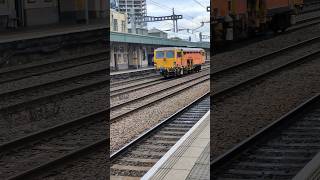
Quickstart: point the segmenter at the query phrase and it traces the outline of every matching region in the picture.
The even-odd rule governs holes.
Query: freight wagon
[[[194,72],[198,72],[201,70],[201,66],[205,63],[205,52],[203,49],[199,48],[191,48],[171,47],[161,47],[163,48],[159,48],[155,49],[154,54],[154,65],[157,71],[159,71],[162,76],[166,77],[173,76],[177,76],[185,74]]]
[[[273,30],[275,32],[281,31],[285,31],[289,27],[295,23],[295,18],[298,13],[303,7],[303,0],[211,0],[212,8],[211,7],[212,22],[213,26],[212,27],[213,41],[216,45],[220,42],[231,41],[247,38],[257,33],[265,32],[269,30]]]

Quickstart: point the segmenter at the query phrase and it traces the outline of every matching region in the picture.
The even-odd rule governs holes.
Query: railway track
[[[218,97],[222,95],[225,95],[234,90],[240,88],[245,85],[249,83],[253,82],[261,78],[269,75],[275,72],[291,66],[309,59],[310,58],[319,56],[320,36],[312,39],[308,40],[302,42],[261,56],[226,68],[211,71],[211,81],[215,83],[213,87],[214,92],[213,97]]]
[[[0,145],[0,161],[1,163],[0,178],[16,179],[18,177],[20,178],[27,174],[38,171],[40,169],[60,161],[77,152],[82,151],[98,144],[91,142],[98,142],[103,143],[103,141],[107,136],[106,132],[107,110],[101,111],[75,119],[71,121],[67,121],[63,123],[14,140],[10,142]]]
[[[85,65],[97,62],[105,61],[106,51],[98,51],[96,52],[91,52],[90,54],[78,56],[74,56],[61,59],[49,59],[44,62],[36,62],[12,67],[4,68],[0,69],[0,84],[8,82],[15,81],[34,76],[38,76],[71,68],[78,66]]]
[[[164,154],[206,113],[210,109],[210,105],[209,92],[203,96],[180,110],[170,117],[166,119],[149,130],[116,152],[112,154],[110,158],[111,162],[111,180],[114,176],[137,177],[142,177]]]
[[[58,125],[9,142],[5,144],[0,145],[0,162],[5,166],[1,166],[0,177],[11,177],[7,179],[20,179],[29,178],[41,174],[44,170],[49,171],[52,167],[61,166],[66,162],[70,161],[80,154],[85,154],[88,152],[97,151],[97,149],[101,149],[108,142],[107,135],[103,133],[105,130],[106,115],[108,111],[106,110],[101,111],[66,122]],[[192,128],[192,123],[196,123],[196,120],[189,119],[184,123],[186,123],[185,127]],[[209,109],[208,94],[206,96],[206,108]],[[193,107],[197,102],[200,104],[205,101],[198,102],[205,97],[193,102]],[[180,122],[173,121],[174,124],[183,124],[182,120],[176,120]],[[190,110],[184,114],[186,114],[190,116]],[[14,163],[18,160],[20,160],[20,164]],[[190,105],[182,110],[192,107]],[[24,148],[23,152],[18,150]],[[202,105],[196,105],[198,108]],[[200,119],[202,116],[196,116]],[[182,126],[181,130],[185,130]],[[32,162],[28,160],[32,158]],[[204,113],[207,111],[200,111]],[[12,159],[16,159],[13,162]],[[172,118],[176,116],[175,114]]]
[[[137,78],[130,78],[127,80],[113,80],[110,84],[111,87],[116,87],[129,84],[139,81],[143,80],[154,79],[161,79],[163,78],[159,77],[159,74],[151,74],[151,75],[139,77]]]
[[[107,70],[105,66],[107,61],[102,61],[97,63],[92,63],[90,68],[89,64],[82,66],[88,68],[87,72],[81,72],[67,76],[62,77],[58,75],[57,77],[51,76],[49,80],[41,81],[34,84],[29,85],[21,87],[9,89],[8,91],[4,91],[0,93],[0,97],[2,100],[0,103],[0,112],[4,112],[12,110],[17,110],[22,107],[31,106],[36,105],[34,104],[44,103],[49,100],[51,101],[53,97],[57,97],[61,98],[63,96],[70,95],[75,93],[84,92],[91,88],[101,88],[107,86],[108,79],[105,75]]]
[[[137,71],[134,71],[126,73],[121,73],[121,71],[117,72],[113,72],[116,74],[111,73],[110,77],[111,81],[111,86],[117,86],[119,83],[119,85],[124,84],[127,82],[131,82],[136,80],[140,80],[146,78],[152,77],[156,77],[158,75],[155,69],[153,68],[152,68],[144,70],[142,68],[141,70],[137,69]],[[210,62],[210,60],[206,60],[204,65],[208,65]]]
[[[309,27],[314,26],[320,24],[320,16],[316,16],[318,17],[314,17],[303,19],[301,20],[296,22],[296,24],[288,28],[284,33],[289,33],[299,30]]]
[[[114,88],[112,87],[110,90],[110,97],[113,98],[113,97],[121,95],[139,90],[141,89],[150,87],[156,85],[166,82],[172,81],[178,79],[176,78],[166,79],[162,77],[157,76],[155,76],[159,78],[156,78],[145,81],[135,83],[131,84],[130,83],[127,85]],[[202,71],[207,70],[211,67],[208,66],[204,66],[206,67],[203,67]],[[180,78],[187,77],[185,76],[181,77],[178,78]],[[193,74],[190,74],[186,76],[189,76]]]
[[[216,179],[292,179],[320,150],[320,94],[318,94],[300,105],[271,124],[249,138],[224,154],[214,160],[211,164],[212,175],[211,178]]]
[[[9,137],[1,137],[0,152],[0,179],[14,179],[24,174],[35,171],[41,167],[45,167],[54,162],[59,162],[74,153],[80,151],[94,141],[100,140],[108,136],[104,133],[106,129],[105,126],[107,110],[102,110],[69,121],[65,119],[39,119],[24,125],[31,129],[25,130],[20,126],[24,123],[8,116],[5,120],[10,121],[10,124],[16,128],[13,129],[4,129],[13,132],[20,128],[21,130],[16,132]],[[69,95],[77,95],[98,89],[108,88],[108,80],[105,74],[107,70],[106,61],[102,52],[81,58],[63,61],[38,64],[38,63],[13,69],[9,68],[0,72],[4,74],[13,72],[20,70],[30,73],[23,76],[19,75],[5,79],[3,78],[1,82],[5,90],[0,92],[0,108],[1,116],[5,118],[4,114],[25,111],[24,108],[32,109],[35,111],[40,111],[37,107],[42,106],[47,103],[51,103]],[[35,75],[39,76],[39,80],[23,86],[17,82]],[[49,73],[57,74],[57,72],[64,72],[65,77],[60,75],[52,76]],[[78,72],[81,67],[85,67],[85,70]]]
[[[213,71],[211,75],[211,80],[215,83],[213,95],[212,97],[216,102],[223,101],[225,96],[232,97],[234,93],[244,90],[245,88],[249,88],[253,87],[257,85],[261,82],[267,77],[273,76],[277,73],[286,70],[304,63],[310,60],[314,60],[320,56],[320,52],[317,43],[319,42],[317,36],[316,38],[282,49],[242,63],[233,66],[218,70]],[[246,179],[250,176],[235,176],[223,176],[223,178],[228,179]],[[254,167],[246,172],[254,172],[249,175],[253,175],[255,170],[259,170],[260,167]],[[252,178],[253,179],[268,179],[268,172],[264,176]],[[237,171],[237,168],[234,172],[241,172],[246,173],[245,169],[242,168],[241,170]],[[284,61],[280,62],[282,58]],[[276,62],[272,60],[278,60]],[[273,178],[276,179],[281,179],[279,178]],[[301,52],[297,52],[301,50]]]
[[[0,145],[1,155],[0,161],[4,166],[1,170],[0,177],[12,177],[8,179],[22,178],[33,174],[37,174],[48,167],[58,164],[64,161],[64,159],[69,159],[68,156],[72,157],[74,153],[79,153],[85,151],[92,146],[99,146],[96,144],[102,144],[106,142],[104,131],[105,131],[105,125],[108,109],[106,109],[86,116],[69,121],[65,121],[61,124],[38,131],[13,140],[4,144]],[[14,158],[17,159],[21,158],[22,163],[16,164],[10,160]],[[23,147],[25,151],[17,151]],[[90,143],[97,141],[91,145]]]
[[[311,22],[316,21],[316,22],[320,20],[320,15],[318,16],[312,17],[299,20],[296,24],[297,25],[305,24]]]
[[[299,13],[304,14],[305,14],[318,11],[320,10],[320,4],[319,2],[315,2],[313,3],[309,3],[305,5],[304,9]]]
[[[213,80],[217,86],[214,86],[215,91],[213,94],[213,98],[217,98],[227,94],[236,89],[240,89],[253,82],[258,82],[261,78],[265,77],[274,73],[304,62],[313,57],[318,56],[320,52],[316,50],[316,51],[306,55],[304,50],[303,56],[299,56],[293,60],[289,62],[284,62],[275,65],[275,62],[271,62],[271,59],[278,56],[283,55],[294,50],[305,48],[309,48],[310,45],[317,45],[319,38],[315,38],[315,39],[308,41],[303,42],[293,46],[285,48],[276,52],[254,59],[256,60],[251,60],[247,62],[239,64],[230,68],[231,67],[211,73],[212,77],[219,78],[222,80],[222,77],[228,77],[233,76],[233,78],[239,76],[239,74],[235,73],[236,70],[240,72],[245,68],[249,68],[243,71],[252,71],[249,73],[247,72],[250,76],[246,75],[240,79],[225,81],[225,84],[223,85],[221,80],[220,84]],[[268,62],[271,64],[264,64],[263,70],[259,69],[256,72],[251,72],[263,63],[264,62]],[[115,175],[121,175],[126,176],[125,172],[120,171],[122,170],[117,170]],[[139,168],[142,172],[143,175],[143,168]],[[230,86],[226,86],[227,83]],[[136,174],[140,174],[137,171]],[[117,167],[122,168],[119,166],[115,166]],[[130,164],[127,166],[131,166]],[[225,74],[228,73],[228,75]]]
[[[192,78],[188,81],[184,81],[167,87],[162,88],[156,91],[150,93],[146,95],[135,98],[124,102],[111,105],[110,110],[110,118],[111,123],[113,123],[130,114],[137,111],[138,110],[145,108],[153,104],[169,98],[184,91],[193,87],[199,84],[204,83],[210,80],[209,76],[208,71],[204,71],[204,72],[196,74],[195,73],[196,76]]]

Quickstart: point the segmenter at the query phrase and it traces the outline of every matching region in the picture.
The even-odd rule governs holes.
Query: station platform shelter
[[[110,51],[111,55],[110,60],[110,64],[111,70],[116,70],[137,69],[142,68],[153,67],[153,56],[155,48],[164,47],[188,47],[203,48],[206,52],[206,60],[210,59],[210,42],[192,42],[180,40],[175,40],[159,37],[144,35],[116,32],[110,32],[110,42],[111,40]]]

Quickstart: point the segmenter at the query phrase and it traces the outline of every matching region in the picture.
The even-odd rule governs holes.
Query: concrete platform
[[[155,180],[182,180],[186,179],[193,180],[205,180],[210,179],[210,111],[208,111],[205,116],[203,116],[199,122],[194,126],[162,157],[142,178],[142,180],[146,180],[150,179]]]
[[[320,151],[305,167],[301,170],[300,171],[293,179],[294,180],[319,180],[320,178]]]
[[[92,30],[105,29],[107,28],[107,25],[100,22],[95,22],[97,23],[87,24],[89,25],[83,24],[63,25],[63,24],[47,26],[43,27],[43,26],[39,27],[25,28],[19,28],[19,29],[6,32],[1,32],[0,35],[0,43],[7,43],[21,40],[25,40],[34,39],[53,36],[61,35],[71,33],[83,32]]]
[[[133,69],[127,70],[123,70],[111,72],[110,73],[111,76],[119,75],[124,74],[137,73],[145,71],[151,71],[156,69],[153,67],[147,67],[145,68]]]

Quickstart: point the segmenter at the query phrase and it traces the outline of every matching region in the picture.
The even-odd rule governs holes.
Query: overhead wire
[[[159,3],[152,0],[149,0],[150,3],[162,9],[172,12],[172,8],[169,7],[165,5]],[[191,30],[191,33],[189,32],[186,33],[193,34],[195,35],[194,32],[202,32],[197,30],[195,31],[193,31],[192,28],[187,28],[183,26],[179,25],[182,29],[186,29],[187,31],[187,29]],[[170,22],[170,24],[167,22],[165,21],[161,21],[164,23],[168,25],[173,26],[173,22]],[[199,2],[200,1],[194,0],[195,2],[206,9],[206,7],[205,7]],[[175,7],[175,11],[178,12],[183,13],[182,11],[176,8]],[[189,17],[189,18],[194,19],[194,17],[187,15],[184,14],[184,16]],[[191,22],[192,23],[196,25],[196,23],[188,19],[184,19]]]
[[[206,9],[206,7],[202,5],[199,1],[196,0],[192,0],[202,7]]]
[[[149,0],[150,2],[158,7],[163,9],[166,8],[165,10],[167,10],[171,12],[172,12],[172,8],[169,7],[165,5],[159,3],[152,0]],[[184,14],[183,13],[183,12],[176,8],[175,7],[175,11],[179,12],[183,14],[183,16],[188,17],[192,19],[194,19],[194,17]],[[189,21],[194,24],[196,24],[194,22],[188,19],[184,19]]]

